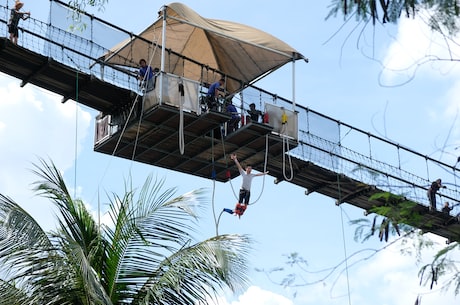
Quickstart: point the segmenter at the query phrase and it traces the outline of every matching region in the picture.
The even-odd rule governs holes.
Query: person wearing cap
[[[436,196],[437,192],[441,187],[445,188],[445,186],[442,186],[442,184],[441,179],[438,179],[433,182],[427,192],[427,194],[430,204],[429,210],[432,211],[436,211]]]
[[[18,26],[20,18],[21,19],[25,20],[30,16],[30,12],[20,12],[20,10],[24,5],[25,4],[19,1],[16,1],[14,6],[11,10],[10,14],[10,18],[8,22],[8,31],[10,35],[10,40],[13,44],[17,44],[17,42],[19,34]]]
[[[224,86],[225,82],[225,79],[221,78],[221,79],[213,83],[209,86],[208,91],[206,96],[207,100],[208,109],[217,110],[219,104],[218,102],[218,98],[220,93],[219,89]]]

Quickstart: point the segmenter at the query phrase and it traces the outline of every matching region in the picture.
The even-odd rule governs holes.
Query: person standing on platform
[[[238,129],[238,125],[241,118],[238,112],[236,107],[233,105],[232,101],[232,97],[231,97],[226,100],[226,105],[225,112],[231,115],[231,119],[227,122],[227,134],[229,134],[237,130]]]
[[[10,40],[13,44],[17,45],[17,44],[19,33],[18,26],[20,18],[21,19],[25,20],[30,17],[30,12],[20,12],[20,10],[24,5],[25,4],[19,1],[16,1],[14,6],[15,7],[11,9],[10,14],[10,18],[8,22],[8,31],[10,35]]]
[[[156,74],[160,71],[156,67],[154,71],[151,66],[147,65],[146,60],[142,58],[139,62],[140,67],[139,70],[138,74],[138,78],[141,82],[141,85],[145,85],[145,91],[148,92],[154,89],[155,87]]]
[[[259,110],[256,109],[255,103],[251,103],[249,106],[250,109],[247,111],[248,115],[248,118],[253,122],[259,122],[259,117],[262,117],[263,115],[263,113]]]
[[[436,197],[437,191],[441,188],[445,188],[445,186],[442,186],[442,184],[441,179],[438,179],[433,182],[427,192],[427,194],[430,204],[429,210],[432,212],[437,210],[436,205]]]
[[[217,110],[218,101],[219,93],[219,88],[225,85],[225,81],[222,77],[220,80],[215,82],[211,84],[209,88],[206,96],[207,100],[208,109]]]

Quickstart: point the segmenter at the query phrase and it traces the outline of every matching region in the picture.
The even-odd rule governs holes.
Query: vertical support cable
[[[296,102],[295,101],[295,59],[293,55],[292,62],[292,95],[292,101],[293,111],[295,111]]]
[[[165,48],[166,40],[166,14],[167,6],[163,6],[163,14],[162,35],[162,48],[161,59],[161,63],[160,68],[161,66],[160,83],[160,88],[159,92],[160,98],[159,104],[161,105],[162,104],[163,96],[163,83],[165,64],[165,56],[166,46]]]
[[[91,40],[90,47],[90,56],[92,57],[93,52],[94,38],[94,17],[92,14],[90,17],[91,22],[90,35],[91,39],[90,42]]]
[[[214,200],[215,196],[215,186],[216,174],[215,170],[214,141],[214,130],[215,129],[211,130],[211,150],[212,168],[211,177],[213,182],[212,201],[212,208],[213,216],[215,223],[216,233],[216,237],[218,234],[218,225],[219,221],[216,217]],[[219,214],[219,218],[220,220],[220,216]]]
[[[370,133],[367,133],[368,139],[369,156],[369,157],[372,161],[372,156],[371,141],[371,137]]]
[[[426,155],[425,158],[426,168],[427,176],[427,180],[430,181],[431,181],[429,172],[428,159]]]

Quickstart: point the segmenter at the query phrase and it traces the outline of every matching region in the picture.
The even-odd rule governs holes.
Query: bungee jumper
[[[242,178],[242,184],[239,193],[239,198],[234,210],[229,209],[224,207],[223,211],[233,215],[241,217],[243,215],[249,204],[251,183],[253,178],[258,176],[262,176],[270,173],[267,171],[255,174],[252,173],[252,165],[246,165],[244,170],[237,158],[236,154],[231,154],[231,158],[235,163],[237,167]]]

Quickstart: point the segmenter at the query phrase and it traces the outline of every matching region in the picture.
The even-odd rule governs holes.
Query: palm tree
[[[45,233],[32,217],[10,198],[0,194],[0,304],[16,305],[35,304],[170,304],[195,304],[199,302],[206,304],[226,287],[239,292],[247,286],[247,259],[251,241],[247,236],[233,235],[219,235],[201,242],[194,242],[193,234],[197,226],[195,209],[203,202],[203,190],[198,190],[173,198],[175,189],[162,190],[164,180],[148,178],[138,195],[130,187],[121,198],[115,194],[110,195],[109,214],[113,223],[98,225],[82,201],[71,198],[60,173],[53,163],[41,161],[41,166],[35,165],[34,171],[41,179],[34,185],[37,193],[52,200],[59,212],[57,231]]]

